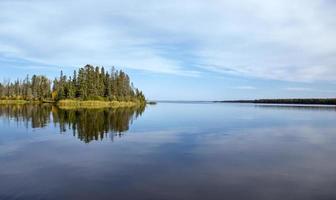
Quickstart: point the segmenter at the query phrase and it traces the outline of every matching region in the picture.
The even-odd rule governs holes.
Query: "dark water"
[[[163,103],[143,109],[113,109],[67,111],[48,106],[0,106],[0,199],[156,199],[249,199],[282,200],[297,199],[301,200],[318,199],[336,199],[336,108],[326,107],[273,106],[242,104],[190,104]]]

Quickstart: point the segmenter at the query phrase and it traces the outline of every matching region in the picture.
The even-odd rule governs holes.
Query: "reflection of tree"
[[[5,106],[0,106],[0,116],[9,118],[18,122],[24,122],[27,128],[30,122],[33,129],[34,128],[45,127],[51,120],[50,116],[52,116],[52,120],[54,124],[59,126],[61,133],[65,132],[68,130],[72,130],[74,135],[79,139],[87,143],[93,140],[101,140],[109,136],[113,137],[115,134],[119,135],[129,129],[129,124],[144,112],[145,107],[122,108],[112,109],[113,108],[105,109],[91,109],[63,110],[54,106],[46,105],[7,105]]]
[[[54,123],[59,124],[61,132],[64,132],[68,129],[72,129],[74,136],[78,137],[78,139],[87,143],[93,140],[101,140],[111,134],[111,132],[119,134],[129,129],[129,124],[133,122],[133,119],[137,118],[144,111],[144,107],[138,107],[134,108],[129,108],[107,109],[88,109],[68,110],[64,110],[53,108],[52,114]]]
[[[39,104],[35,105],[31,104],[27,104],[23,105],[1,105],[0,108],[0,116],[6,117],[13,120],[17,122],[24,122],[27,128],[29,123],[30,121],[31,123],[31,127],[34,128],[38,128],[45,127],[50,121],[50,112],[51,106],[47,104]]]

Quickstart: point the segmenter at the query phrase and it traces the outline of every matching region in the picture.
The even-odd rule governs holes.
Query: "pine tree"
[[[33,75],[31,80],[28,75],[22,80],[18,79],[13,82],[9,80],[0,83],[0,99],[14,99],[37,100],[52,99],[56,101],[58,100],[70,98],[76,98],[84,100],[90,99],[101,100],[122,100],[131,101],[129,100],[145,101],[145,97],[141,91],[134,87],[133,82],[132,84],[129,77],[124,71],[116,71],[113,66],[110,73],[105,71],[104,67],[94,67],[91,65],[87,65],[78,70],[78,74],[75,70],[72,77],[68,77],[61,72],[59,78],[54,80],[52,84],[48,78],[44,76]]]

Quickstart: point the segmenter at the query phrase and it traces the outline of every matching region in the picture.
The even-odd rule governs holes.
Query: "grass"
[[[45,100],[27,100],[19,99],[21,100],[17,99],[9,99],[5,100],[0,100],[0,105],[18,105],[29,104],[33,104],[50,103],[54,103],[53,101]]]
[[[56,104],[59,108],[64,109],[69,109],[90,108],[111,108],[130,107],[134,107],[145,104],[144,102],[136,101],[111,101],[91,100],[84,100],[86,101],[80,100],[75,100],[67,99],[65,100],[61,100],[57,102],[44,100],[42,101],[37,101],[17,100],[0,100],[0,105],[19,105],[35,103],[45,103]]]
[[[133,101],[104,101],[90,100],[86,101],[76,100],[61,100],[57,102],[57,106],[62,109],[71,109],[86,108],[90,108],[94,109],[99,108],[110,108],[129,107],[134,107],[138,106],[142,104],[141,102]]]
[[[23,100],[0,100],[0,105],[9,105],[24,104],[29,103],[29,101]]]

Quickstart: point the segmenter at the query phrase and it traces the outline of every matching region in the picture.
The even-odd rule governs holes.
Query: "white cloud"
[[[314,93],[314,94],[318,92],[327,93],[329,93],[334,94],[335,92],[335,90],[322,89],[318,89],[305,87],[287,87],[283,89],[285,90],[293,92],[307,92]]]
[[[295,93],[295,91],[299,92],[304,91],[312,91],[312,89],[311,88],[297,87],[289,87],[287,88],[283,88],[286,90],[290,91],[294,91]]]
[[[254,90],[258,88],[251,86],[238,86],[233,88],[234,89],[247,90]]]
[[[25,1],[1,1],[0,26],[0,55],[7,55],[19,59],[31,60],[37,63],[59,66],[77,66],[89,63],[103,65],[114,65],[160,73],[199,76],[199,68],[220,73],[224,73],[270,79],[297,81],[336,80],[336,72],[336,4],[330,1],[284,0],[280,1],[252,0],[237,1],[231,0],[224,1],[216,0],[205,1],[197,0],[179,1],[175,0],[158,2],[153,0],[143,1],[118,0],[110,1],[104,0],[90,1],[86,0],[68,1],[63,0],[55,1],[43,1],[39,0]]]

